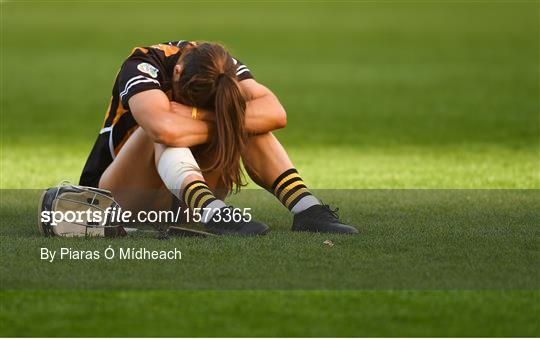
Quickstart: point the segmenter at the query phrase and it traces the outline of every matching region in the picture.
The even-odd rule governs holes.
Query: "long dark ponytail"
[[[243,175],[240,163],[241,155],[246,145],[247,135],[245,128],[245,122],[246,100],[239,86],[236,76],[236,66],[231,56],[221,45],[212,43],[201,43],[187,50],[181,58],[182,70],[179,81],[173,84],[173,98],[181,103],[209,110],[215,112],[215,130],[210,139],[207,150],[214,156],[210,166],[204,170],[211,171],[216,170],[221,172],[221,178],[227,190],[238,189],[243,185]]]

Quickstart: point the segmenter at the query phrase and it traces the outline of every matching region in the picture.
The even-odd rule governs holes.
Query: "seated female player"
[[[215,217],[229,207],[222,201],[229,191],[241,187],[243,177],[241,161],[250,177],[260,186],[271,191],[294,215],[292,231],[346,233],[358,233],[355,228],[340,222],[335,212],[311,194],[280,143],[271,132],[286,126],[286,112],[276,97],[267,87],[256,82],[247,66],[231,56],[220,44],[175,41],[148,47],[137,47],[122,65],[113,87],[111,101],[101,130],[82,173],[80,184],[110,190],[123,208],[134,211],[150,208],[170,208],[174,196],[191,209],[200,209],[202,222],[208,231],[219,234],[236,234],[253,235],[264,234],[269,230],[265,224],[255,221],[233,221]],[[151,203],[137,194],[125,192],[158,191],[151,199]]]

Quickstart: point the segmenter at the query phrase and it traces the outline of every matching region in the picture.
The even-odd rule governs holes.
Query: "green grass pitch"
[[[198,3],[68,2],[1,2],[2,35],[1,162],[2,211],[0,233],[0,336],[540,336],[539,249],[540,128],[539,113],[539,2],[318,2],[264,3],[224,2]],[[309,186],[319,189],[472,189],[440,191],[318,191],[340,207],[343,218],[360,226],[358,237],[290,234],[291,217],[271,196],[256,193],[255,215],[272,226],[272,233],[263,238],[172,239],[164,242],[145,235],[114,241],[99,239],[43,239],[35,231],[36,190],[55,185],[64,178],[76,182],[100,127],[116,71],[132,47],[179,39],[223,41],[253,72],[255,77],[278,95],[288,112],[288,127],[276,133]],[[156,249],[177,247],[184,253],[181,262],[60,261],[49,264],[39,260],[39,247],[103,250],[107,245]],[[329,237],[336,243],[331,249],[321,244]],[[241,196],[232,199],[246,205]],[[16,192],[9,189],[35,189]]]

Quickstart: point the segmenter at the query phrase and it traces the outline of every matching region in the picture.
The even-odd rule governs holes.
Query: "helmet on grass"
[[[123,227],[112,222],[112,215],[111,211],[119,210],[119,206],[112,196],[111,192],[101,189],[91,187],[71,185],[66,182],[62,182],[59,186],[46,189],[41,196],[38,207],[38,228],[41,234],[45,236],[86,237],[113,237],[126,235],[126,231]]]

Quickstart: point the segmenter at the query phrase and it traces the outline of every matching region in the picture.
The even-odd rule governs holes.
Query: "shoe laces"
[[[338,214],[339,208],[332,209],[329,204],[324,204],[321,200],[321,208],[319,209],[320,213],[318,213],[318,217],[323,219],[327,221],[339,221],[339,216]]]

